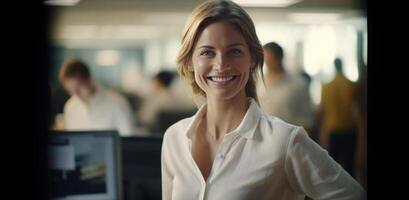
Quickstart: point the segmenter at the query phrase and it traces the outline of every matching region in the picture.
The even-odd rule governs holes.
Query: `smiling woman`
[[[315,199],[365,199],[365,192],[359,184],[315,142],[309,138],[304,128],[289,124],[276,117],[265,114],[259,107],[254,82],[263,62],[263,50],[257,37],[253,23],[247,13],[238,5],[230,1],[207,1],[196,8],[188,20],[183,33],[182,44],[177,60],[178,71],[190,84],[195,94],[205,97],[206,103],[202,105],[194,116],[180,121],[168,128],[164,135],[161,158],[162,176],[162,199],[209,199],[213,200],[264,199],[303,200],[306,195]]]
[[[220,2],[217,4],[213,4],[205,3],[198,7],[189,18],[184,29],[182,39],[182,45],[177,58],[177,68],[179,72],[188,82],[191,86],[194,94],[198,94],[204,96],[206,95],[203,89],[195,81],[195,76],[193,68],[194,64],[192,58],[197,57],[197,53],[201,54],[200,56],[207,58],[214,58],[221,59],[220,55],[241,58],[251,56],[252,64],[247,66],[248,70],[252,67],[251,74],[245,88],[247,96],[257,99],[255,84],[255,80],[258,74],[262,73],[263,55],[263,49],[258,39],[254,25],[248,14],[238,6],[228,8],[229,2]],[[229,40],[221,41],[225,43],[219,43],[219,41],[210,41],[210,32],[218,31],[216,34],[223,34],[227,37],[216,37],[221,40],[234,36]],[[203,30],[208,26],[215,22],[223,22],[229,26],[220,30],[221,24],[211,29]],[[223,52],[215,52],[216,44],[218,48],[223,45]],[[227,47],[230,52],[226,53]],[[240,55],[244,53],[246,55]],[[213,44],[208,42],[213,42]]]
[[[248,81],[251,68],[255,68],[246,42],[241,34],[233,25],[228,22],[215,22],[204,29],[197,42],[196,47],[193,52],[192,61],[195,74],[195,81],[201,89],[206,95],[208,99],[214,98],[227,99],[231,98],[241,93],[240,96],[245,97],[246,95],[243,89]]]

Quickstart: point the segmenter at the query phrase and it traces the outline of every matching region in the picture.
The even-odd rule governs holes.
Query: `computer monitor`
[[[150,134],[143,136],[121,137],[122,155],[123,169],[122,167],[123,177],[124,200],[161,200],[161,147],[163,134]]]
[[[56,200],[122,200],[121,173],[121,166],[120,139],[116,131],[51,131],[48,146],[49,160],[48,165],[51,184],[50,186],[50,193],[51,199]]]

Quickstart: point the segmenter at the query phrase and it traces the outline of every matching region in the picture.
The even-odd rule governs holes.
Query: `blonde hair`
[[[248,46],[254,64],[248,81],[245,87],[246,95],[253,98],[258,102],[256,87],[256,82],[259,72],[263,78],[262,71],[262,66],[264,61],[263,54],[263,49],[256,34],[256,31],[253,23],[249,15],[238,5],[230,1],[206,1],[194,9],[192,13],[188,19],[184,28],[182,36],[181,47],[178,53],[176,64],[178,73],[186,80],[191,87],[194,95],[198,94],[205,97],[205,92],[199,87],[195,81],[192,63],[192,54],[200,33],[209,25],[216,22],[225,21],[230,23],[236,27],[242,34]]]

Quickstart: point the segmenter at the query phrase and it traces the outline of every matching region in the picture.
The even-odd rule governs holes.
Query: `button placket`
[[[228,135],[224,137],[223,141],[220,145],[215,157],[212,167],[207,183],[210,183],[214,178],[217,174],[218,171],[222,165],[224,161],[228,150],[237,137],[237,135]],[[233,134],[235,133],[230,133]]]
[[[205,199],[205,195],[207,187],[206,189],[207,186],[205,182],[202,186],[200,193],[200,199],[203,199],[201,200]]]

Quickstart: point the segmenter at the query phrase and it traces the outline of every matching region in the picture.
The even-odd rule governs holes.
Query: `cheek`
[[[250,71],[250,67],[247,67],[247,70],[241,73],[244,74],[244,85],[246,85],[249,79],[251,72]]]
[[[245,58],[241,59],[239,59],[235,61],[234,66],[236,66],[236,69],[240,71],[241,73],[245,74],[249,74],[251,69],[252,65],[251,59]]]
[[[250,59],[242,59],[236,63],[237,69],[238,70],[239,70],[242,75],[242,84],[245,85],[246,85],[248,81],[251,74],[251,68],[253,63],[252,63]]]
[[[195,80],[199,85],[200,87],[200,83],[206,81],[204,77],[211,69],[211,65],[210,63],[200,59],[193,59],[192,65],[193,63],[193,68],[194,72]]]
[[[195,67],[194,74],[194,78],[196,83],[200,86],[202,81],[201,82],[200,75],[200,74],[196,68]]]

